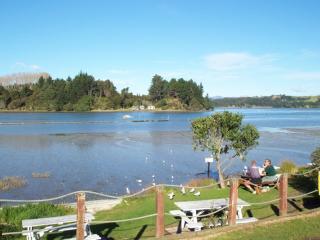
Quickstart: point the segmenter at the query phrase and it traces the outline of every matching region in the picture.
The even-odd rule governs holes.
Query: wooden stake
[[[231,226],[236,224],[237,208],[238,192],[238,179],[232,179],[230,188],[229,201],[229,211],[228,222],[230,226]]]
[[[279,214],[280,216],[284,216],[287,214],[287,210],[288,206],[287,203],[288,185],[288,177],[287,173],[285,173],[280,176],[279,189],[279,198],[280,196],[279,205]]]
[[[320,171],[318,171],[318,192],[320,196]]]
[[[164,236],[164,198],[163,189],[160,187],[159,186],[156,190],[156,208],[157,212],[156,221],[156,237],[159,238]]]
[[[76,240],[84,240],[84,232],[85,214],[85,193],[78,193],[77,196],[77,225],[76,236]]]

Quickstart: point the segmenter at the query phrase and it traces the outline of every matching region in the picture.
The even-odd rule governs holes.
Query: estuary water
[[[106,113],[0,113],[0,178],[7,176],[21,176],[27,180],[27,185],[23,188],[0,192],[0,198],[32,199],[50,197],[78,190],[91,190],[115,195],[125,193],[127,187],[133,192],[153,183],[166,183],[181,184],[199,176],[206,171],[205,157],[209,156],[208,152],[194,151],[192,145],[191,120],[209,115],[214,112],[186,113],[116,112],[112,113]],[[244,165],[249,165],[251,159],[256,159],[261,165],[265,158],[270,158],[277,165],[287,158],[299,165],[310,163],[310,154],[320,143],[320,109],[226,109],[230,111],[244,114],[244,123],[254,124],[260,132],[259,146],[249,152],[246,162],[242,162],[238,159],[229,164],[226,157],[226,172],[230,174],[236,171],[240,171]],[[32,173],[45,173],[50,173],[49,178],[33,178]],[[130,115],[130,118],[123,119],[124,115]],[[226,110],[216,108],[215,112]]]

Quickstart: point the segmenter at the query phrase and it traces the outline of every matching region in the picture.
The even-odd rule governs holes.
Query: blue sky
[[[279,94],[300,95],[319,95],[320,83],[320,1],[274,0],[241,0],[229,1],[207,0],[192,1],[184,0],[158,0],[112,1],[98,0],[86,1],[76,0],[34,1],[0,0],[0,76],[17,72],[47,71],[55,78],[73,76],[83,70],[101,79],[111,79],[119,89],[128,86],[135,93],[146,93],[153,75],[160,74],[166,78],[179,77],[190,78],[203,83],[206,92],[211,96],[249,96]]]

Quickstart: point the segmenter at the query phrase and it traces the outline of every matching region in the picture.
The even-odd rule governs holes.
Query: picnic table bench
[[[29,219],[22,220],[22,228],[26,229],[23,234],[24,235],[26,236],[27,240],[34,240],[39,239],[40,236],[44,235],[45,232],[60,231],[75,230],[76,226],[69,225],[67,226],[62,226],[65,224],[70,224],[75,223],[77,219],[77,215],[64,215],[66,216],[49,217],[45,218]],[[86,213],[85,216],[85,229],[87,229],[87,224],[94,219],[94,216],[90,213]],[[43,226],[47,226],[46,228],[40,229],[36,231],[35,231],[34,227],[45,227]],[[60,229],[53,226],[56,226],[61,225]],[[89,233],[86,234],[89,235]]]

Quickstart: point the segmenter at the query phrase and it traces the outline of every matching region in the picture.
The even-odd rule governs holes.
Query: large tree
[[[158,101],[164,98],[167,94],[168,82],[165,80],[159,75],[154,75],[156,76],[153,76],[151,85],[149,89],[149,95],[152,101]]]
[[[250,149],[254,147],[258,144],[259,133],[255,126],[249,124],[244,126],[242,123],[243,116],[240,114],[224,111],[226,112],[216,113],[210,116],[196,119],[192,123],[193,141],[195,149],[206,150],[212,153],[214,160],[215,158],[221,188],[225,187],[224,177],[222,165],[222,155],[231,155],[227,159],[227,164],[236,159],[246,160],[244,159]]]

